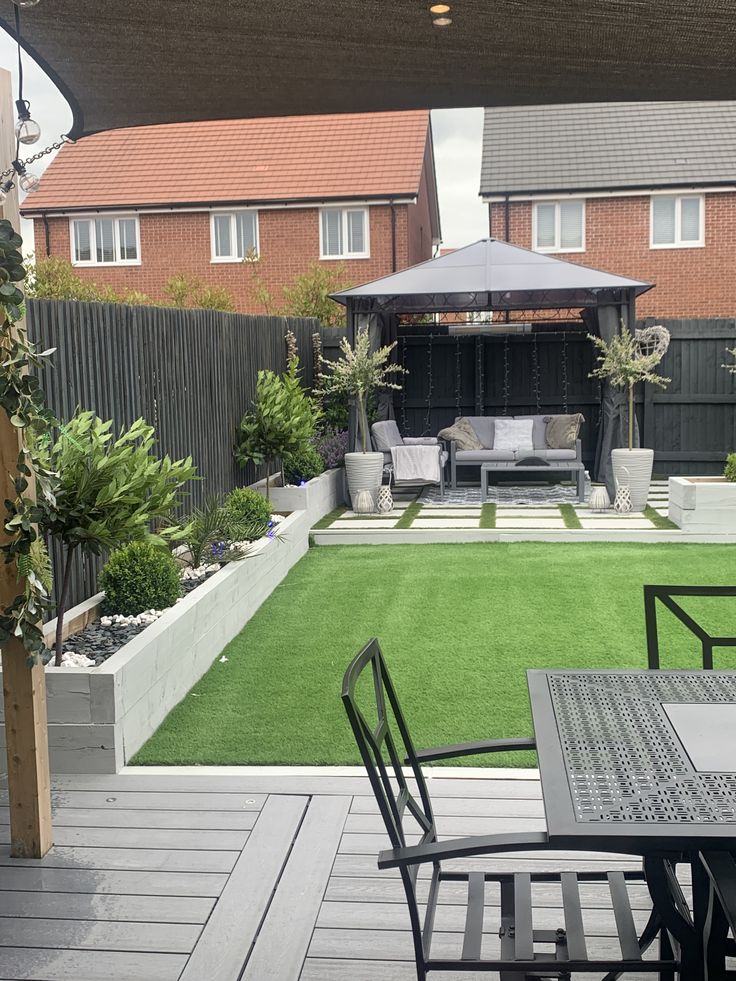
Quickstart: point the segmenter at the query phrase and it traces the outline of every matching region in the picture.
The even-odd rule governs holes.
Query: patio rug
[[[508,505],[538,505],[565,503],[578,503],[577,489],[572,485],[561,484],[549,485],[530,484],[523,486],[503,486],[495,485],[489,486],[487,502]],[[426,487],[417,500],[420,505],[430,505],[434,507],[450,507],[482,503],[480,487],[470,487],[446,488],[444,498],[440,498],[439,487]],[[586,478],[585,499],[589,498],[591,486],[590,481]]]

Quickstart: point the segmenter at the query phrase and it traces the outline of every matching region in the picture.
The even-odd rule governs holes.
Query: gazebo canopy
[[[457,311],[522,310],[597,306],[603,304],[623,304],[652,288],[651,284],[593,269],[589,267],[531,251],[496,239],[482,239],[470,245],[369,283],[333,294],[332,298],[358,312],[420,313]]]
[[[459,0],[451,5],[452,25],[433,27],[429,0],[337,0],[315,4],[312,0],[209,0],[206,4],[183,0],[46,0],[22,11],[21,28],[29,52],[48,70],[73,106],[75,137],[109,128],[210,119],[414,108],[656,100],[732,99],[736,67],[736,19],[727,0],[585,0]],[[14,9],[12,0],[0,0],[0,24],[13,35]]]

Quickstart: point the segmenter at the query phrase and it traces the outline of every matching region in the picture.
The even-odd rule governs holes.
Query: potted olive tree
[[[620,484],[629,486],[633,511],[643,511],[646,507],[653,466],[654,450],[634,446],[635,438],[634,393],[637,383],[646,382],[665,389],[670,380],[659,375],[654,370],[666,352],[669,342],[669,332],[663,327],[658,326],[631,333],[622,322],[620,330],[607,342],[597,335],[587,335],[598,350],[596,367],[589,377],[608,378],[614,386],[622,388],[626,391],[628,410],[627,417],[628,447],[612,449],[611,461],[616,487]]]
[[[390,389],[399,390],[401,386],[391,381],[389,376],[404,373],[405,369],[397,364],[389,362],[389,356],[396,343],[371,351],[368,329],[362,328],[357,331],[354,349],[344,337],[340,344],[341,356],[336,362],[323,362],[324,372],[319,376],[323,393],[335,392],[354,398],[356,405],[360,451],[345,453],[345,466],[351,500],[355,504],[355,497],[360,490],[368,490],[374,497],[381,483],[384,460],[383,453],[370,451],[371,445],[368,418],[368,400],[371,394],[379,389]]]

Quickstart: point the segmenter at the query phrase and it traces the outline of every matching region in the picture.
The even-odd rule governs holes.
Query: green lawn
[[[338,764],[359,762],[339,698],[342,675],[351,656],[373,635],[380,639],[418,747],[481,738],[531,734],[524,672],[531,667],[646,667],[641,585],[646,582],[732,584],[735,553],[729,545],[634,544],[484,543],[451,545],[335,546],[314,548],[298,564],[224,653],[229,660],[215,663],[132,761],[147,764]],[[665,612],[660,616],[668,667],[698,666],[698,656],[691,636]],[[736,604],[705,600],[686,604],[714,632],[733,633]],[[474,764],[530,765],[532,755],[467,759]],[[727,650],[720,652],[722,664],[730,666]]]

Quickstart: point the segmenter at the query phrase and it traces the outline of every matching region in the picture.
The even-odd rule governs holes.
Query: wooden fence
[[[192,483],[186,508],[200,504],[208,494],[225,492],[253,481],[258,476],[252,465],[240,470],[232,459],[236,426],[254,396],[258,369],[284,370],[286,358],[285,333],[290,329],[296,335],[305,380],[311,380],[313,355],[311,336],[320,324],[311,319],[225,314],[213,311],[124,306],[109,304],[30,300],[27,311],[29,336],[43,348],[57,348],[39,375],[48,404],[62,422],[71,418],[77,406],[95,411],[101,418],[113,420],[116,431],[142,416],[156,428],[160,453],[177,459],[191,455],[203,479]],[[98,564],[79,561],[74,571],[73,603],[95,593]],[[55,552],[53,559],[57,581],[61,557]]]
[[[554,330],[530,334],[461,336],[399,336],[398,357],[408,370],[403,390],[395,395],[395,414],[401,430],[410,435],[435,434],[459,415],[528,414],[538,412],[582,412],[586,420],[582,433],[585,465],[593,465],[600,415],[600,383],[588,377],[595,363],[595,352],[584,332]],[[720,366],[733,359],[725,351],[736,344],[736,320],[724,319],[661,320],[673,335],[670,347],[659,372],[672,380],[664,391],[648,384],[637,396],[637,415],[644,445],[655,448],[655,472],[660,475],[722,472],[725,455],[736,448],[736,378]],[[335,358],[341,332],[322,331],[325,357]]]

